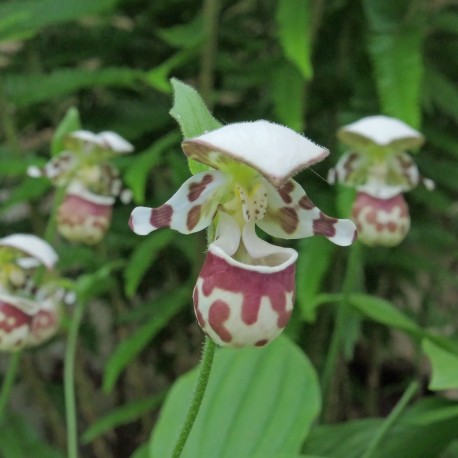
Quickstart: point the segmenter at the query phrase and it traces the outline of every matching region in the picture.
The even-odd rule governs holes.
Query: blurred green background
[[[142,239],[131,232],[126,224],[134,205],[158,206],[168,199],[190,174],[180,148],[180,130],[168,113],[173,103],[169,78],[176,77],[198,89],[221,123],[260,119],[276,121],[303,133],[332,152],[328,159],[297,177],[317,205],[330,215],[348,216],[353,193],[329,186],[325,177],[345,148],[335,140],[337,127],[379,112],[401,119],[425,134],[426,143],[414,157],[422,174],[437,182],[433,193],[419,187],[407,195],[413,225],[406,240],[397,248],[363,250],[355,290],[386,300],[425,330],[447,337],[454,348],[458,330],[458,236],[458,5],[448,0],[327,0],[203,0],[49,0],[3,1],[0,6],[0,236],[21,232],[43,235],[54,192],[48,180],[27,178],[26,166],[46,163],[54,130],[70,107],[78,107],[84,129],[96,132],[113,129],[136,146],[133,155],[116,159],[126,185],[134,192],[134,201],[128,205],[116,204],[112,226],[103,243],[90,248],[56,239],[53,243],[60,256],[59,269],[67,277],[86,281],[89,305],[81,331],[76,369],[79,415],[85,457],[127,457],[148,438],[164,396],[174,379],[198,363],[202,336],[192,312],[191,291],[204,258],[206,243],[204,232],[186,237],[164,230]],[[422,395],[428,395],[429,366],[419,350],[419,338],[400,326],[366,302],[354,311],[347,331],[344,355],[348,364],[340,364],[328,422],[387,414],[412,376],[420,382]],[[59,456],[65,445],[63,414],[62,369],[65,329],[51,343],[24,356],[11,405],[14,412],[0,437],[2,457]],[[321,371],[328,346],[334,310],[319,293],[340,293],[347,253],[316,238],[292,243],[299,251],[296,310],[287,331]],[[1,368],[7,366],[7,354],[0,356]]]

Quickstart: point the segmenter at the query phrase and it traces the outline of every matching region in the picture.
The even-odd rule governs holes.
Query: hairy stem
[[[198,414],[206,389],[211,371],[216,345],[212,340],[206,337],[200,367],[200,371],[196,383],[193,398],[180,434],[172,454],[172,458],[179,458],[181,455]]]

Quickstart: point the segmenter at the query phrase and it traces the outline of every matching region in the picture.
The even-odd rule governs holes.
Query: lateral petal
[[[172,197],[164,204],[158,208],[136,207],[131,214],[129,225],[136,234],[145,235],[159,228],[168,227],[184,234],[190,234],[201,230],[210,225],[227,187],[228,179],[226,175],[218,171],[207,171],[195,175],[186,181]]]
[[[332,218],[323,213],[310,199],[298,183],[291,179],[277,189],[266,182],[265,185],[268,196],[268,205],[265,217],[257,223],[260,228],[271,236],[287,239],[303,238],[315,235],[322,235],[334,243],[341,246],[349,246],[356,238],[356,227],[352,220]]]

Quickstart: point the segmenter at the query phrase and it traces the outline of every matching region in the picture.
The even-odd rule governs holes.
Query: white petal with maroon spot
[[[37,236],[28,234],[14,234],[0,239],[0,246],[8,246],[19,250],[32,257],[48,268],[52,268],[57,261],[58,258],[56,253],[52,247],[46,242]]]
[[[186,181],[173,196],[159,208],[138,207],[133,210],[129,223],[133,231],[140,235],[145,235],[161,227],[168,227],[176,230],[184,234],[189,234],[202,230],[210,225],[220,202],[227,190],[228,182],[228,177],[220,171],[208,171],[197,174]]]
[[[330,169],[328,175],[328,180],[331,184],[338,183],[343,183],[349,186],[356,186],[364,183],[367,178],[367,173],[370,162],[370,156],[354,151],[349,151],[342,156],[337,163],[334,168]]]
[[[291,179],[279,188],[275,188],[266,182],[265,186],[268,194],[268,206],[266,216],[256,224],[269,235],[286,239],[292,239],[303,238],[315,235],[323,235],[335,244],[342,246],[349,246],[356,239],[356,228],[352,220],[332,218],[326,215],[311,201],[298,183]]]
[[[328,150],[314,143],[305,137],[286,127],[266,121],[262,120],[253,122],[245,122],[230,124],[197,137],[185,140],[182,144],[183,151],[191,158],[217,169],[232,161],[245,164],[256,170],[274,185],[278,185],[301,170],[322,160],[329,154]]]
[[[341,128],[338,132],[338,136],[342,141],[350,146],[358,148],[364,147],[371,143],[384,147],[389,146],[400,149],[408,149],[417,147],[422,145],[424,141],[422,134],[409,126],[405,123],[397,119],[381,115],[369,116]]]
[[[27,169],[27,174],[32,177],[46,177],[53,181],[54,183],[59,185],[64,184],[60,178],[67,178],[69,177],[64,175],[71,173],[72,170],[78,166],[78,160],[72,152],[65,151],[54,157],[42,168],[31,166]]]

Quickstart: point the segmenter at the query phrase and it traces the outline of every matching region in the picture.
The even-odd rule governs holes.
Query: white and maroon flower
[[[281,333],[288,321],[293,308],[295,287],[294,272],[297,255],[295,250],[269,244],[256,236],[255,224],[272,237],[291,239],[322,235],[334,243],[344,246],[351,244],[356,236],[355,225],[349,220],[341,220],[327,216],[316,207],[300,186],[291,176],[326,157],[330,152],[288,128],[265,121],[232,124],[184,141],[181,146],[187,156],[212,168],[187,180],[170,200],[158,208],[137,207],[132,213],[129,224],[136,234],[145,235],[159,228],[168,227],[187,234],[202,230],[212,224],[216,224],[216,237],[209,247],[207,257],[198,279],[193,295],[195,312],[200,325],[207,334],[220,345],[236,347],[265,345]]]
[[[23,234],[17,234],[0,239],[0,350],[11,351],[16,351],[23,348],[39,345],[47,340],[57,332],[60,322],[60,307],[63,291],[49,284],[36,285],[34,281],[35,268],[43,266],[50,270],[57,260],[57,256],[53,249],[44,241],[36,236]]]
[[[114,197],[96,194],[90,191],[81,183],[77,181],[73,181],[68,188],[63,200],[58,209],[57,218],[57,228],[60,234],[68,240],[90,244],[96,244],[101,240],[110,226],[112,215],[112,208],[114,201]]]
[[[338,132],[338,137],[353,149],[343,155],[334,168],[330,170],[328,178],[331,183],[338,182],[357,189],[358,193],[352,209],[352,217],[358,228],[359,240],[369,245],[393,246],[398,244],[406,237],[410,224],[409,210],[401,193],[411,190],[421,182],[430,190],[435,185],[432,181],[421,176],[415,163],[405,150],[420,147],[425,140],[420,133],[401,121],[390,117],[380,115],[367,117],[341,128]]]
[[[114,132],[104,132],[97,134],[82,130],[68,134],[65,145],[67,149],[53,158],[42,168],[29,167],[28,174],[35,177],[46,176],[57,186],[63,186],[67,187],[64,199],[58,211],[58,229],[61,235],[69,240],[89,244],[98,243],[103,237],[110,225],[112,213],[112,207],[118,195],[125,204],[129,199],[130,195],[128,191],[124,189],[117,169],[107,162],[113,156],[133,152],[133,146]]]

